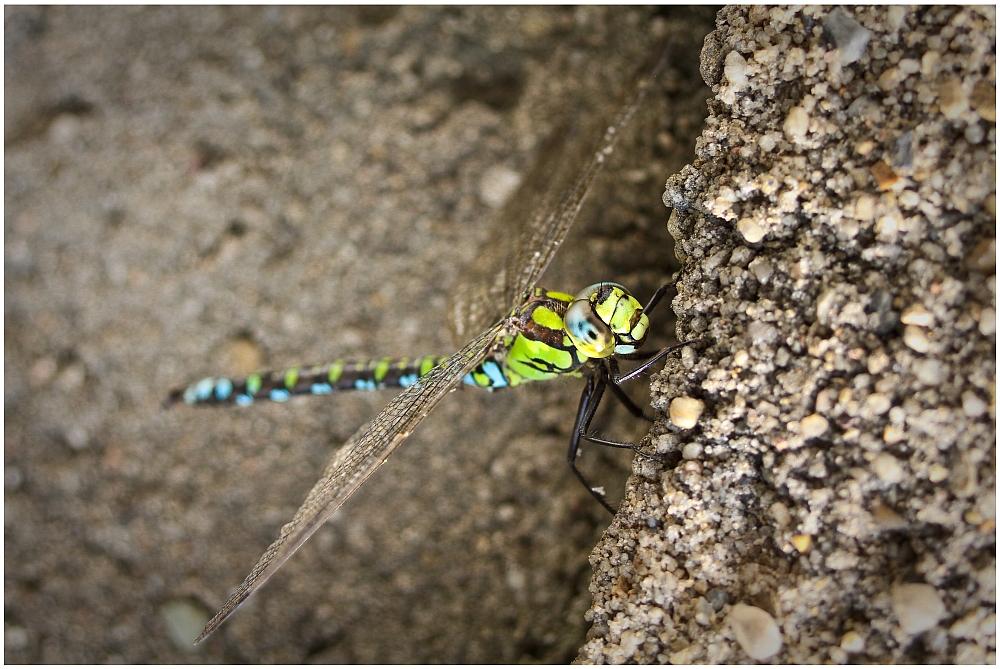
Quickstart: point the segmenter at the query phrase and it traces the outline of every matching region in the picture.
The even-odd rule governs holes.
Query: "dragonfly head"
[[[616,354],[627,354],[635,351],[643,344],[648,328],[648,318],[643,312],[642,305],[620,284],[605,282],[589,286],[580,292],[567,310],[564,319],[565,330],[573,343],[581,353],[590,358],[604,358]]]

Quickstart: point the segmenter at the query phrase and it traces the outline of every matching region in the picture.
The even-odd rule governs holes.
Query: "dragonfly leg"
[[[635,415],[651,421],[652,419],[646,416],[642,409],[637,406],[619,385],[616,379],[617,369],[612,360],[611,366],[601,368],[601,376],[598,382],[610,389],[613,395]],[[586,430],[589,426],[589,419],[581,437],[589,442],[608,447],[629,449],[641,456],[660,461],[659,455],[648,454],[640,450],[634,443],[605,439],[592,434],[586,434]]]
[[[676,286],[676,285],[681,279],[683,272],[683,268],[677,272],[676,278],[664,284],[657,289],[642,311],[648,315],[657,305],[668,290]]]
[[[606,501],[602,492],[590,486],[586,479],[576,466],[580,439],[585,436],[597,408],[602,398],[605,385],[604,381],[588,375],[587,383],[582,394],[568,452],[568,463],[572,472],[583,485],[606,510],[613,515],[615,511]]]

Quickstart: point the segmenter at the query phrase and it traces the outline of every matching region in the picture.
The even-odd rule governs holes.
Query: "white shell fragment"
[[[684,396],[675,398],[671,401],[669,413],[671,422],[678,427],[685,429],[690,429],[695,426],[704,410],[705,406],[704,402],[698,399]]]
[[[944,604],[934,587],[928,584],[920,583],[907,583],[897,585],[892,588],[892,607],[902,630],[909,635],[915,635],[933,628],[944,616],[946,612]]]
[[[727,621],[732,629],[737,641],[748,656],[757,661],[763,661],[772,657],[780,651],[783,643],[780,631],[777,624],[771,615],[759,608],[739,603],[734,606],[728,617]]]

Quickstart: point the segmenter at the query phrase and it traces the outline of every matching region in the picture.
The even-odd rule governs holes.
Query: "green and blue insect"
[[[450,357],[387,358],[294,367],[278,372],[260,372],[244,379],[206,378],[171,394],[170,402],[194,405],[249,405],[259,400],[284,401],[295,395],[324,395],[339,391],[403,388],[370,423],[360,429],[337,451],[297,512],[205,629],[196,644],[214,631],[322,525],[392,453],[449,392],[462,384],[493,390],[567,375],[586,378],[568,453],[569,468],[603,506],[613,513],[601,490],[590,486],[575,465],[580,440],[641,452],[634,444],[601,439],[587,432],[605,390],[610,390],[636,417],[645,415],[619,386],[642,373],[676,346],[646,357],[639,351],[649,330],[648,315],[670,286],[665,284],[643,307],[622,285],[607,282],[591,285],[574,295],[542,289],[537,284],[568,232],[591,188],[627,124],[641,104],[655,77],[666,65],[667,49],[657,51],[650,66],[641,70],[609,117],[601,120],[596,141],[583,147],[587,151],[565,150],[542,161],[536,173],[559,185],[559,191],[540,198],[516,195],[496,231],[502,236],[486,248],[482,262],[471,264],[453,310],[455,333],[468,343]],[[618,373],[618,359],[646,360],[626,376]],[[519,207],[520,201],[534,205],[533,211]]]
[[[581,376],[580,370],[589,360],[634,353],[643,344],[649,322],[640,303],[621,285],[607,282],[589,286],[576,296],[535,287],[528,299],[512,311],[508,318],[509,330],[499,336],[489,355],[462,379],[464,384],[491,390],[517,386],[528,381],[546,380],[562,375]],[[283,371],[254,373],[243,380],[224,378],[205,378],[174,394],[173,398],[190,405],[230,403],[245,407],[260,399],[282,402],[295,395],[326,395],[338,391],[383,389],[393,387],[408,388],[447,358],[440,356],[425,356],[413,359],[382,358],[356,361],[337,360],[328,364],[304,367],[294,366]]]

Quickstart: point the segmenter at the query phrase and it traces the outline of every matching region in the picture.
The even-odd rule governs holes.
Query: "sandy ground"
[[[9,662],[569,662],[585,640],[591,571],[587,558],[610,519],[574,480],[563,463],[579,386],[567,382],[490,395],[464,392],[450,398],[309,544],[226,626],[196,650],[186,642],[235,587],[298,505],[335,447],[376,412],[386,396],[364,394],[224,411],[160,410],[167,391],[201,376],[349,357],[446,353],[455,349],[443,320],[447,297],[486,234],[513,177],[526,174],[544,140],[562,120],[605,110],[630,72],[665,31],[679,35],[670,73],[626,139],[544,284],[571,291],[601,278],[618,279],[644,298],[675,269],[660,196],[665,179],[692,159],[708,92],[698,74],[698,53],[714,14],[593,9],[113,9],[5,9],[5,659]],[[625,477],[596,461],[598,481],[620,496]],[[618,434],[645,430],[614,414],[601,429]],[[661,316],[654,344],[668,341],[668,318]]]

